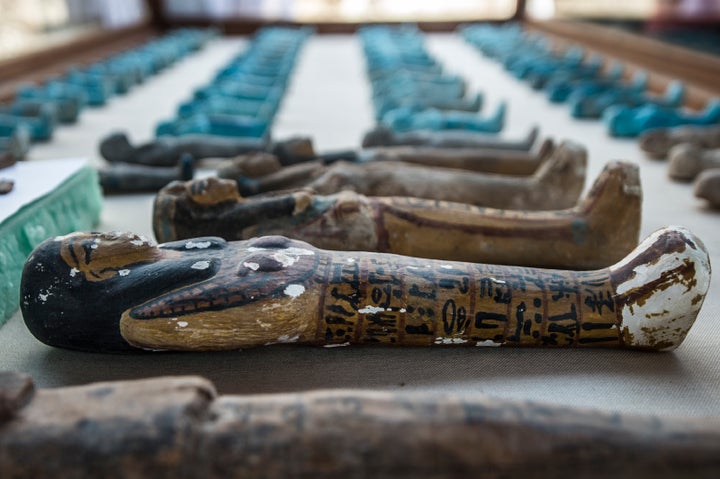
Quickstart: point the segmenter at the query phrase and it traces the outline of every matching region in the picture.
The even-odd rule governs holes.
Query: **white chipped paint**
[[[209,241],[194,241],[190,240],[185,243],[185,248],[188,249],[206,249],[210,247],[212,243]]]
[[[40,293],[38,294],[38,298],[41,302],[45,303],[47,300],[50,295],[51,297],[51,293],[49,291],[45,293],[46,294]]]
[[[635,185],[624,184],[623,187],[623,192],[628,195],[631,196],[635,196],[642,197],[642,189],[640,185],[639,184]]]
[[[76,268],[73,267],[70,271],[70,273],[69,273],[71,277],[75,277],[80,271]]]
[[[204,270],[209,268],[210,266],[210,261],[208,260],[201,260],[203,261],[198,261],[191,265],[191,268],[197,270]]]
[[[92,248],[90,249],[97,249],[102,241],[97,237],[93,239],[93,242],[90,247]]]
[[[289,284],[284,290],[284,294],[291,297],[296,298],[298,297],[305,292],[305,288],[303,285],[297,284]]]
[[[244,266],[249,269],[256,271],[258,270],[260,266],[258,263],[252,262],[244,262],[243,265]]]
[[[493,282],[499,284],[506,284],[506,281],[502,280],[498,280],[497,278],[492,277],[488,278]]]
[[[186,321],[178,321],[177,324],[178,327],[183,328],[187,327],[188,326],[188,322]]]
[[[256,319],[256,323],[262,328],[266,330],[271,328],[273,324],[264,322],[259,319]]]
[[[348,342],[343,342],[345,343],[336,344],[332,344],[324,345],[324,348],[330,348],[345,347],[350,345],[350,343]]]
[[[277,342],[280,343],[295,343],[299,341],[299,335],[297,334],[293,336],[287,335],[282,335],[277,338]]]
[[[351,257],[352,258],[347,258],[347,260],[345,260],[349,263],[353,263],[356,262],[356,259]]]
[[[404,308],[402,308],[398,311],[401,313],[406,313],[406,309]]]
[[[452,269],[454,268],[450,265],[444,264],[440,266],[441,268],[446,269]]]
[[[121,269],[123,270],[118,270],[118,272],[119,276],[124,277],[129,275],[130,274],[130,270],[128,269]]]
[[[416,270],[420,269],[420,268],[413,266],[407,266],[407,269]]]
[[[616,271],[625,267],[626,265],[635,260],[639,253],[639,251],[647,249],[651,245],[656,242],[659,236],[663,233],[664,229],[656,231],[649,236],[632,252],[624,258],[608,268],[612,271]]]
[[[278,250],[259,247],[250,247],[246,250],[250,252],[267,251],[274,251],[271,257],[285,268],[287,268],[298,262],[301,256],[314,256],[315,254],[313,251],[308,249],[295,247],[290,247]]]
[[[151,241],[147,238],[144,236],[139,236],[129,242],[135,246],[141,247],[139,246],[151,245]]]
[[[653,347],[658,344],[667,344],[666,350],[672,350],[680,344],[695,320],[703,301],[697,298],[703,298],[709,288],[710,278],[710,268],[708,256],[704,250],[687,245],[685,251],[668,253],[660,256],[657,260],[647,264],[640,264],[633,269],[634,274],[626,281],[617,285],[616,292],[622,294],[658,280],[666,273],[682,266],[688,261],[695,264],[694,283],[676,278],[672,282],[667,281],[655,289],[652,295],[640,301],[622,305],[622,332],[631,334],[632,340],[631,346],[646,347]],[[673,229],[691,237],[689,232],[683,228],[669,227],[654,233],[647,239],[632,253],[622,261],[611,267],[611,271],[616,271],[626,265],[650,246],[668,229]]]
[[[367,307],[358,310],[359,313],[366,314],[374,314],[380,312],[386,311],[386,309],[381,307],[377,307],[370,305],[365,306]]]
[[[478,341],[476,344],[477,347],[497,347],[501,346],[502,343],[495,342],[492,340],[488,339],[483,341]]]
[[[466,340],[462,338],[452,338],[438,337],[434,340],[435,344],[462,344],[467,343],[467,340]]]

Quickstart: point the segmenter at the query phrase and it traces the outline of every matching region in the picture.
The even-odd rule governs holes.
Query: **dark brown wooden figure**
[[[250,138],[236,138],[207,135],[188,135],[176,137],[161,137],[139,146],[133,146],[124,132],[115,132],[102,139],[99,146],[101,156],[109,162],[132,163],[148,166],[162,166],[169,167],[177,165],[183,154],[188,154],[198,160],[206,158],[229,158],[249,152],[265,150],[269,144],[266,139]]]
[[[229,240],[247,239],[258,236],[279,234],[305,241],[323,249],[389,252],[404,255],[461,261],[572,269],[591,269],[605,267],[619,260],[637,246],[641,214],[641,190],[637,166],[626,163],[610,163],[600,175],[588,195],[574,208],[567,210],[535,212],[483,208],[462,204],[401,197],[367,197],[348,191],[324,197],[305,190],[269,197],[241,198],[233,180],[208,178],[186,183],[176,182],[161,190],[155,199],[153,221],[156,239],[163,242],[202,236],[219,236]]]
[[[411,479],[493,477],[555,478],[560,469],[582,478],[663,479],[674,478],[715,479],[720,465],[720,421],[716,418],[694,418],[642,416],[486,397],[431,393],[359,391],[314,391],[301,393],[242,396],[217,396],[212,382],[199,377],[186,376],[98,383],[81,386],[39,390],[12,420],[0,421],[0,476],[18,479],[46,477],[101,478],[272,479],[301,478]]]
[[[691,143],[682,143],[671,148],[668,154],[668,176],[676,180],[683,181],[693,181],[703,170],[715,169],[720,168],[720,148],[709,149],[705,149]]]
[[[559,347],[615,347],[646,350],[673,350],[683,341],[702,305],[710,280],[709,256],[701,242],[685,229],[674,227],[655,232],[625,258],[609,268],[580,272],[425,259],[381,253],[327,251],[277,235],[236,242],[207,237],[155,245],[138,236],[115,233],[77,233],[49,240],[37,247],[25,264],[21,284],[21,307],[26,325],[35,336],[48,345],[105,352],[139,348],[157,350],[226,350],[281,343],[339,346],[355,344]]]
[[[683,126],[671,128],[659,128],[647,131],[640,136],[639,142],[640,148],[646,152],[650,157],[658,159],[665,159],[673,146],[683,143],[689,143],[701,148],[720,148],[720,126],[715,125],[711,126]]]
[[[105,193],[124,193],[147,192],[156,192],[173,181],[180,180],[186,181],[192,179],[195,171],[193,157],[187,154],[183,154],[177,166],[173,167],[162,167],[128,163],[112,163],[98,171],[100,183]]]
[[[706,200],[711,207],[720,209],[720,168],[708,169],[699,174],[695,180],[694,185],[694,193],[696,197]]]
[[[329,164],[339,161],[346,161],[356,163],[368,163],[382,161],[405,162],[424,166],[449,168],[509,175],[531,175],[552,154],[554,147],[552,140],[542,141],[536,151],[500,149],[466,148],[445,148],[402,146],[379,147],[360,150],[307,155],[291,155],[285,152],[283,157],[261,152],[242,155],[223,162],[218,169],[219,176],[225,178],[237,178],[246,177],[255,178],[280,171],[285,166],[309,162]]]
[[[486,148],[497,149],[530,150],[538,137],[539,131],[537,127],[532,128],[524,138],[513,140],[501,138],[496,135],[458,130],[446,131],[427,131],[395,132],[390,128],[382,126],[377,126],[365,134],[361,144],[363,148],[386,146],[423,146],[445,148]]]
[[[322,194],[331,194],[348,189],[369,196],[404,196],[456,202],[505,209],[548,210],[569,208],[575,204],[583,188],[586,166],[586,149],[580,145],[566,141],[557,147],[546,161],[530,176],[501,175],[464,171],[448,168],[436,168],[386,161],[361,164],[338,162],[326,167],[320,160],[291,166],[257,178],[236,178],[240,195],[247,196],[284,189],[308,187]]]

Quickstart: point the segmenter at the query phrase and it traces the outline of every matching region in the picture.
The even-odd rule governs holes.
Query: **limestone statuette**
[[[396,132],[385,126],[379,125],[367,132],[362,139],[362,148],[381,146],[405,145],[410,146],[428,146],[446,148],[460,147],[465,148],[482,148],[524,150],[529,150],[535,142],[539,134],[539,128],[533,127],[524,138],[513,140],[501,138],[494,134],[486,134],[468,131],[438,131],[422,130],[406,132]]]
[[[720,168],[719,168],[702,171],[696,178],[694,184],[694,193],[696,197],[707,200],[711,207],[716,208],[720,208]]]
[[[716,125],[710,126],[690,126],[689,125],[671,128],[658,128],[646,131],[640,135],[639,142],[640,148],[646,152],[651,158],[664,159],[672,147],[681,143],[690,143],[702,148],[720,148],[720,126]]]
[[[156,192],[168,184],[176,180],[190,181],[194,175],[194,161],[191,155],[184,154],[176,167],[162,167],[123,163],[112,163],[106,167],[100,168],[98,172],[100,183],[105,193]]]
[[[700,310],[710,283],[710,259],[701,241],[682,227],[671,227],[656,231],[621,261],[607,268],[589,271],[572,271],[435,260],[379,253],[320,250],[304,242],[275,235],[230,243],[213,236],[155,245],[138,235],[118,233],[76,233],[47,240],[35,249],[24,266],[20,292],[23,317],[30,332],[47,345],[100,352],[127,351],[132,349],[202,351],[239,349],[281,343],[335,346],[379,344],[405,346],[599,347],[670,351],[681,344]]]
[[[720,466],[720,421],[716,418],[690,418],[626,414],[472,395],[341,390],[242,396],[217,396],[213,383],[196,375],[98,383],[51,389],[35,389],[27,376],[3,374],[4,381],[22,384],[27,398],[17,406],[13,418],[0,418],[0,475],[18,479],[59,476],[80,479],[101,477],[215,479],[285,479],[291,477],[334,478],[411,479],[489,477],[555,478],[558,470],[570,470],[582,478],[665,479],[673,478],[714,479]],[[18,393],[2,389],[0,397],[16,397]]]
[[[101,156],[109,162],[135,163],[150,166],[175,166],[185,152],[197,159],[201,159],[213,157],[222,158],[230,158],[242,154],[254,151],[263,150],[267,147],[267,141],[256,138],[235,138],[204,135],[188,135],[177,137],[161,137],[139,146],[133,146],[124,132],[116,132],[109,135],[102,140],[99,147]]]
[[[570,210],[531,212],[474,207],[469,205],[401,197],[365,197],[349,191],[322,197],[307,190],[269,197],[241,198],[233,181],[209,178],[184,183],[175,181],[159,192],[154,203],[153,225],[156,239],[165,242],[201,236],[219,236],[231,241],[273,234],[278,234],[308,242],[320,248],[338,250],[374,251],[448,260],[571,269],[589,269],[609,266],[629,253],[638,243],[641,213],[641,190],[637,166],[626,163],[612,163],[607,165],[586,197]]]
[[[547,210],[568,208],[574,206],[582,190],[585,178],[586,160],[586,148],[566,140],[559,145],[545,162],[530,176],[499,175],[392,162],[378,162],[359,164],[340,161],[327,166],[320,161],[298,164],[258,178],[236,178],[240,195],[249,196],[281,189],[308,187],[321,194],[331,194],[347,189],[369,196],[402,196],[432,199],[506,209]]]
[[[720,148],[710,149],[704,149],[692,143],[682,143],[672,147],[668,154],[668,176],[674,179],[684,181],[691,181],[704,170],[720,168]]]

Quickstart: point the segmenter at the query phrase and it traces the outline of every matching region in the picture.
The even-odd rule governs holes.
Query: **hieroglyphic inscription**
[[[347,260],[338,262],[329,261],[327,265],[326,289],[323,303],[321,326],[325,344],[341,344],[353,341],[357,330],[360,282],[360,266],[357,260],[353,258],[347,258]]]
[[[452,344],[543,346],[620,345],[615,303],[609,278],[605,272],[565,272],[543,269],[475,264],[406,258],[399,262],[396,256],[377,255],[352,257],[348,255],[328,263],[321,326],[325,344],[362,343],[381,343],[411,345]]]

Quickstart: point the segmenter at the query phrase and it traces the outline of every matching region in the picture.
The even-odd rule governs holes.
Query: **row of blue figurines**
[[[264,138],[269,137],[274,117],[279,108],[299,51],[307,37],[312,34],[312,30],[307,28],[266,27],[258,32],[244,51],[219,70],[209,84],[195,90],[191,98],[179,105],[175,118],[158,123],[155,135],[179,136],[189,134],[206,134],[224,136]]]
[[[426,51],[423,34],[415,27],[408,24],[398,27],[378,26],[364,27],[359,32],[366,61],[367,74],[372,86],[372,99],[377,122],[396,131],[427,129],[434,130],[461,129],[492,133],[500,132],[504,126],[506,106],[502,102],[493,115],[484,118],[478,114],[483,104],[483,95],[479,92],[468,97],[465,78],[444,72],[442,66]]]
[[[188,54],[201,48],[216,32],[212,30],[185,29],[176,31],[156,40],[83,67],[72,67],[63,75],[48,79],[44,84],[26,84],[19,87],[13,101],[0,107],[0,152],[10,151],[15,158],[22,159],[26,154],[32,141],[50,141],[58,124],[71,124],[77,122],[79,115],[86,106],[103,106],[111,96],[125,93],[151,76],[166,68]]]
[[[711,101],[703,112],[691,113],[682,108],[685,98],[685,88],[683,83],[678,81],[671,82],[662,96],[648,93],[648,78],[646,72],[638,71],[630,81],[623,80],[624,67],[617,63],[606,66],[603,59],[596,55],[586,55],[582,48],[571,47],[562,52],[558,51],[542,36],[526,32],[516,24],[501,26],[475,24],[462,27],[459,31],[463,38],[487,56],[500,61],[513,76],[526,81],[534,88],[545,92],[551,102],[568,102],[572,116],[576,118],[602,118],[610,135],[620,137],[634,137],[647,130],[659,127],[669,127],[687,124],[705,125],[718,123],[720,119],[720,104],[717,100]]]

